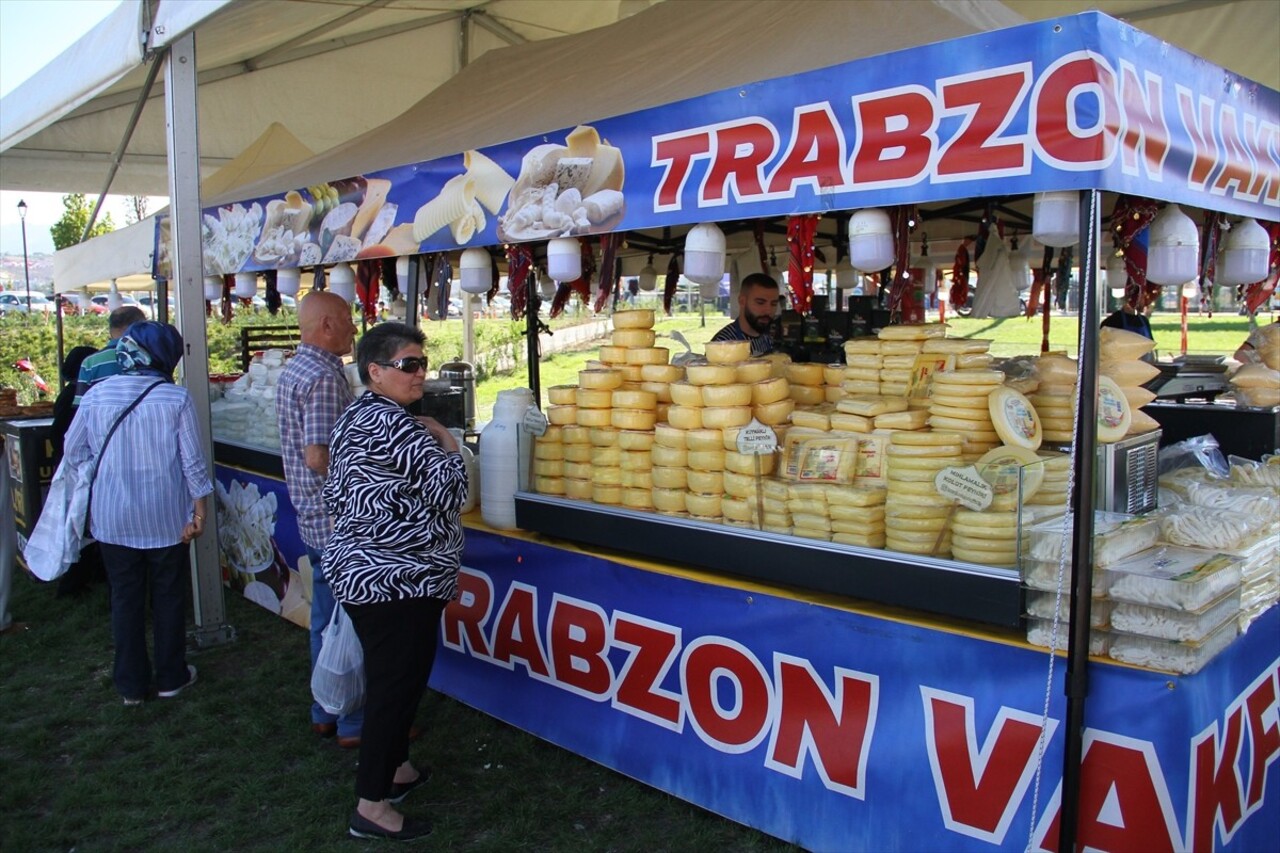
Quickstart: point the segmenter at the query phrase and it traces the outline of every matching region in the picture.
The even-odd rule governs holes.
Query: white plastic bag
[[[87,538],[85,528],[88,508],[89,488],[81,471],[68,464],[60,464],[51,483],[37,523],[23,549],[23,557],[29,569],[39,580],[50,581],[60,578],[79,558],[80,552]]]
[[[341,604],[335,604],[333,616],[322,634],[322,646],[312,675],[311,686],[314,699],[326,712],[342,716],[351,714],[363,706],[365,698],[365,683],[362,647],[351,620]]]

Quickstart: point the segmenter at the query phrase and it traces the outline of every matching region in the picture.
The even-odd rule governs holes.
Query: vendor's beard
[[[757,315],[747,311],[745,315],[748,325],[757,332],[763,334],[768,332],[772,322],[772,316],[765,314]]]

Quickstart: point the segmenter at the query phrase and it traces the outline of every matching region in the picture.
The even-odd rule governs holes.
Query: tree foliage
[[[82,192],[63,196],[62,200],[65,210],[64,215],[49,229],[56,250],[60,250],[81,242],[93,208]],[[89,235],[91,238],[116,230],[109,214],[104,214],[95,224]]]
[[[146,218],[149,204],[149,197],[144,195],[130,195],[125,197],[126,210],[125,215],[126,225],[130,225],[138,222]]]

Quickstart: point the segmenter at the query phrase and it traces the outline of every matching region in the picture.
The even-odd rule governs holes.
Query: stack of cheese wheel
[[[622,452],[619,442],[619,430],[610,426],[588,427],[589,442],[591,447],[590,456],[590,480],[592,485],[591,500],[596,503],[608,505],[622,505],[622,475],[621,458]]]
[[[590,443],[590,428],[571,424],[560,428],[563,447],[563,455],[564,493],[566,497],[578,500],[592,500],[591,463],[593,449]]]
[[[757,513],[758,498],[763,488],[770,485],[782,487],[782,496],[779,500],[781,512],[785,512],[785,485],[766,479],[776,471],[777,454],[741,454],[737,448],[737,437],[741,427],[730,427],[722,430],[722,446],[724,450],[723,491],[721,509],[725,523],[738,526],[758,528],[764,521]],[[786,427],[772,427],[780,440],[785,433]],[[780,507],[774,506],[772,511],[778,511]]]
[[[615,312],[611,318],[613,329],[610,345],[602,346],[599,353],[600,361],[623,374],[625,381],[635,383],[643,382],[641,367],[647,364],[667,364],[669,360],[669,348],[654,346],[656,334],[653,330],[655,315],[652,309],[636,309]]]
[[[1141,359],[1154,349],[1154,341],[1144,336],[1125,330],[1104,327],[1100,329],[1099,348],[1102,358],[1099,364],[1099,374],[1114,381],[1127,401],[1130,411],[1130,421],[1126,434],[1131,435],[1153,431],[1159,428],[1159,423],[1140,409],[1157,398],[1155,394],[1142,386],[1159,375],[1159,369],[1152,364]]]
[[[657,402],[655,408],[656,422],[666,421],[668,411],[672,404],[672,398],[670,388],[671,383],[683,380],[685,376],[683,367],[671,364],[647,364],[641,366],[641,381],[637,389],[653,393]]]
[[[617,432],[622,491],[621,500],[623,506],[632,509],[649,511],[654,509],[652,498],[652,449],[655,442],[655,432],[651,430],[634,430],[624,429]]]
[[[991,417],[988,398],[1003,383],[1004,375],[1001,371],[981,369],[967,369],[937,372],[930,379],[930,392],[929,423],[932,428],[959,434],[962,438],[962,453],[974,459],[1001,443]]]
[[[946,328],[944,323],[928,324],[910,324],[890,326],[881,329],[878,334],[881,344],[879,353],[882,357],[881,368],[879,373],[880,393],[887,396],[906,396],[917,356],[922,351],[924,342],[931,339],[944,337]]]
[[[885,546],[893,550],[918,554],[949,555],[952,541],[948,518],[953,501],[937,492],[934,482],[937,474],[945,468],[962,465],[962,437],[956,432],[912,431],[898,431],[891,434],[886,453],[887,487],[885,510]]]
[[[538,494],[565,495],[564,474],[564,458],[563,427],[558,425],[549,425],[543,435],[534,438],[534,488]]]
[[[789,395],[796,404],[804,406],[816,406],[826,401],[825,366],[817,363],[791,363],[786,366],[786,379],[789,384]]]
[[[1014,567],[1018,565],[1019,513],[1017,509],[1007,510],[989,509],[981,512],[960,508],[955,511],[952,524],[951,551],[955,559],[991,567]]]
[[[789,483],[787,490],[787,504],[793,535],[806,538],[830,541],[832,532],[827,502],[827,494],[833,487],[828,485],[811,483]]]
[[[846,366],[841,388],[847,394],[864,396],[880,394],[880,381],[879,376],[883,361],[880,349],[881,342],[878,337],[856,337],[845,342],[844,346]]]
[[[828,513],[831,529],[831,541],[842,544],[882,549],[885,545],[885,505],[887,490],[881,487],[837,486],[826,491]]]
[[[658,512],[669,515],[684,516],[688,514],[686,506],[688,467],[686,432],[667,423],[658,423],[655,428],[653,444],[650,449],[651,465],[650,475],[651,489],[651,503]]]
[[[1070,473],[1070,455],[1065,453],[1049,453],[1041,456],[1044,473],[1038,489],[1026,500],[1026,504],[1048,507],[1065,507],[1069,499],[1068,488]]]

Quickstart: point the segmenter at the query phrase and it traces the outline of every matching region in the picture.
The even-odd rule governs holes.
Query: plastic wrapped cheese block
[[[1240,561],[1236,558],[1206,550],[1165,546],[1149,550],[1108,568],[1108,593],[1113,600],[1186,611],[1198,611],[1225,594],[1239,587],[1241,576]]]
[[[655,320],[655,312],[650,309],[632,309],[615,312],[612,316],[612,324],[614,329],[649,329],[653,327]]]
[[[907,402],[903,399],[880,396],[861,395],[852,395],[841,400],[836,406],[839,412],[867,417],[872,417],[891,412],[907,411],[908,407]]]
[[[837,410],[829,414],[829,427],[833,430],[858,433],[870,433],[874,428],[874,422],[872,418],[859,415],[841,412]],[[836,406],[838,407],[838,400]]]
[[[1160,375],[1159,369],[1154,365],[1147,362],[1134,360],[1112,360],[1104,358],[1099,364],[1099,373],[1114,380],[1117,385],[1136,387],[1150,381]]]
[[[1236,621],[1230,619],[1218,629],[1199,642],[1173,641],[1127,634],[1115,631],[1111,633],[1108,655],[1115,660],[1175,674],[1191,674],[1198,671],[1234,640],[1237,634]]]
[[[585,389],[605,390],[610,391],[620,386],[624,380],[622,373],[614,370],[600,369],[587,369],[578,372],[579,381],[578,386]]]
[[[1126,330],[1105,326],[1099,329],[1099,348],[1103,358],[1111,360],[1138,360],[1156,348],[1154,340],[1143,335]]]
[[[750,355],[750,341],[717,341],[708,342],[705,346],[705,353],[708,363],[715,364],[734,364],[748,359]]]
[[[831,428],[830,414],[834,407],[826,404],[816,407],[797,407],[791,413],[791,423],[795,426],[826,431]]]
[[[879,330],[878,336],[882,341],[909,340],[923,340],[944,337],[946,333],[946,323],[938,323],[914,324],[906,324],[887,326]]]
[[[1232,590],[1197,611],[1183,611],[1122,602],[1114,604],[1111,614],[1111,626],[1118,631],[1159,639],[1197,642],[1201,641],[1221,627],[1225,622],[1235,620],[1240,612],[1240,590]]]
[[[921,409],[907,411],[887,413],[875,416],[874,425],[876,429],[917,430],[925,427],[929,417],[928,411]]]
[[[875,336],[861,336],[847,340],[843,345],[846,355],[846,359],[852,356],[859,355],[878,355],[880,351],[881,342],[879,338]]]
[[[886,503],[887,491],[881,487],[862,487],[856,486],[839,486],[828,490],[826,494],[829,506],[865,507],[882,506]]]

